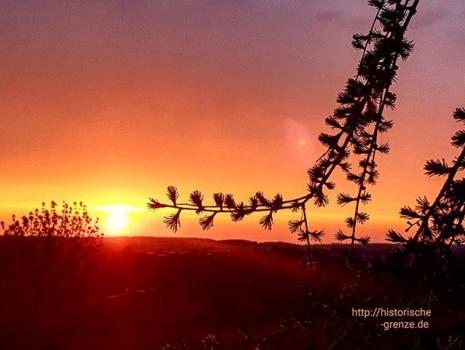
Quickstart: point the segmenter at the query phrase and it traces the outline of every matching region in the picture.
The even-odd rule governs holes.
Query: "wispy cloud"
[[[331,21],[338,20],[344,17],[345,15],[344,11],[343,11],[339,9],[328,9],[330,10],[325,10],[317,12],[314,16],[316,20],[321,21]]]
[[[418,29],[430,26],[444,19],[447,15],[447,9],[438,7],[436,8],[427,8],[420,12],[419,12],[417,17],[412,23],[412,29]]]

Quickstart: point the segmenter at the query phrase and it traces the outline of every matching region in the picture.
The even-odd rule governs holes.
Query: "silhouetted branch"
[[[441,176],[446,177],[445,181],[443,185],[435,199],[431,204],[426,197],[418,198],[416,208],[406,206],[401,209],[400,214],[402,218],[409,219],[407,231],[414,227],[417,227],[415,235],[409,239],[405,239],[397,233],[391,230],[388,234],[388,240],[403,243],[407,246],[415,246],[428,244],[441,247],[449,247],[453,244],[460,244],[465,237],[465,230],[463,224],[465,213],[465,178],[459,176],[465,167],[465,141],[461,141],[457,135],[465,134],[465,130],[460,130],[452,137],[451,142],[452,146],[462,149],[459,155],[450,166],[445,160],[427,160],[425,167],[425,173],[429,176]],[[465,123],[465,112],[463,108],[458,108],[454,113],[454,118],[459,122]]]
[[[379,84],[370,103],[368,117],[370,123],[374,123],[372,131],[368,133],[367,128],[356,131],[354,138],[354,153],[365,157],[359,163],[360,173],[348,172],[347,179],[355,183],[359,187],[356,196],[341,194],[337,197],[339,205],[345,205],[351,202],[356,202],[352,218],[346,219],[346,224],[351,232],[349,236],[339,231],[334,238],[341,241],[351,240],[350,259],[352,259],[355,241],[364,244],[369,242],[369,236],[356,238],[357,224],[364,224],[370,217],[365,213],[360,213],[361,204],[365,204],[372,199],[367,190],[368,185],[375,185],[378,177],[377,164],[375,160],[376,152],[389,153],[389,144],[378,144],[379,135],[388,131],[393,125],[392,121],[385,119],[383,115],[385,107],[393,109],[395,107],[396,95],[389,91],[395,79],[398,59],[406,60],[413,49],[413,43],[404,39],[404,35],[411,18],[415,13],[418,0],[409,6],[409,2],[396,1],[394,7],[380,13],[380,20],[385,28],[390,27],[391,31],[385,31],[384,35],[377,33],[378,39],[374,44],[374,54],[378,51],[383,53],[392,50],[390,54],[386,56],[382,63],[382,68],[375,72],[380,75]],[[383,2],[377,2],[376,6],[382,6]]]
[[[375,184],[378,173],[376,169],[375,152],[387,153],[389,148],[388,144],[377,144],[378,134],[386,132],[391,128],[393,123],[382,116],[384,107],[394,108],[396,97],[389,89],[396,78],[398,68],[397,59],[406,60],[413,48],[413,44],[404,38],[407,27],[416,10],[418,0],[384,0],[368,2],[377,9],[376,15],[368,34],[356,34],[353,38],[353,47],[363,51],[358,67],[356,77],[348,79],[344,89],[337,97],[338,108],[324,121],[335,133],[320,133],[319,140],[326,149],[313,166],[308,171],[309,181],[306,194],[295,198],[285,199],[280,194],[276,194],[273,199],[267,198],[260,191],[250,197],[248,203],[237,202],[231,194],[214,193],[213,198],[214,204],[206,204],[203,195],[198,191],[191,192],[189,203],[178,203],[178,191],[173,185],[168,188],[169,204],[150,198],[148,205],[150,209],[170,208],[177,209],[177,213],[166,218],[165,222],[170,229],[177,230],[179,226],[179,216],[182,211],[194,211],[198,214],[203,212],[212,214],[199,219],[202,229],[211,229],[217,213],[228,213],[233,221],[238,221],[255,212],[266,212],[259,222],[262,227],[268,230],[272,228],[274,220],[273,216],[277,211],[289,209],[293,211],[302,213],[302,224],[296,229],[297,222],[293,220],[289,223],[290,229],[309,245],[310,239],[321,240],[322,232],[309,230],[305,210],[307,201],[312,200],[314,205],[320,207],[328,204],[327,190],[333,190],[336,184],[329,180],[335,170],[339,169],[346,174],[347,179],[359,185],[358,194],[350,200],[356,202],[355,214],[350,222],[352,244],[356,242],[367,243],[368,237],[355,237],[357,223],[362,224],[368,220],[368,214],[358,212],[360,204],[370,200],[370,194],[366,192],[366,184]],[[364,157],[359,162],[360,174],[353,172],[349,159],[351,155]],[[349,197],[340,195],[337,201],[341,204],[347,204]]]

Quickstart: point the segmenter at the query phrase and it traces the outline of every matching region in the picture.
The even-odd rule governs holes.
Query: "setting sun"
[[[102,212],[106,213],[102,217],[104,218],[105,228],[108,234],[127,234],[126,230],[130,224],[130,217],[132,212],[143,212],[144,209],[122,204],[114,204],[110,205],[92,207],[92,209],[98,212]]]
[[[123,209],[119,208],[112,211],[111,211],[107,217],[106,222],[107,229],[112,233],[121,233],[128,225],[128,217],[127,212]]]

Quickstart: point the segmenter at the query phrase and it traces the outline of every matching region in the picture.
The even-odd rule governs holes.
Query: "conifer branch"
[[[389,146],[385,144],[378,145],[379,134],[387,132],[393,125],[392,121],[386,120],[383,115],[386,106],[392,109],[395,107],[396,95],[389,91],[395,79],[398,59],[406,60],[413,49],[413,44],[403,38],[411,18],[415,12],[419,1],[415,1],[410,7],[408,0],[404,4],[398,2],[390,11],[382,12],[380,20],[383,26],[393,28],[391,32],[385,31],[384,35],[374,46],[374,51],[379,50],[384,51],[385,45],[394,48],[394,54],[386,56],[379,74],[386,74],[389,78],[384,81],[385,86],[381,85],[377,95],[372,102],[374,113],[371,121],[374,125],[371,132],[363,130],[356,133],[355,149],[354,153],[365,156],[360,162],[361,174],[349,173],[347,179],[357,184],[358,190],[355,197],[339,194],[338,199],[342,206],[354,200],[355,206],[352,218],[346,219],[346,223],[351,232],[349,236],[339,231],[334,238],[341,241],[350,240],[351,245],[349,259],[352,259],[355,241],[364,244],[368,243],[370,238],[366,236],[358,238],[356,234],[358,224],[363,224],[369,219],[367,214],[360,215],[360,207],[372,198],[366,198],[368,185],[375,185],[379,174],[377,170],[376,153],[389,153]],[[388,17],[398,19],[393,22],[387,21]]]
[[[205,204],[203,195],[198,191],[191,192],[189,203],[178,203],[178,192],[172,185],[168,190],[169,204],[150,198],[148,205],[153,211],[162,208],[178,209],[177,214],[164,221],[171,229],[176,230],[179,226],[179,215],[183,210],[211,214],[200,219],[200,224],[203,229],[211,229],[216,214],[228,213],[233,221],[238,221],[255,212],[267,212],[265,216],[261,218],[260,223],[265,229],[271,229],[273,222],[273,215],[281,210],[303,211],[303,230],[297,229],[293,231],[299,234],[299,238],[309,243],[310,239],[321,240],[322,231],[310,231],[306,217],[306,203],[311,200],[317,206],[325,206],[328,202],[326,191],[334,189],[335,185],[330,179],[335,170],[339,169],[346,174],[348,180],[360,184],[359,192],[356,198],[356,210],[353,219],[351,241],[367,242],[366,237],[355,238],[356,224],[368,221],[368,216],[359,213],[358,206],[371,198],[365,190],[365,183],[374,184],[377,175],[374,157],[376,151],[388,153],[388,144],[377,145],[377,134],[386,131],[393,125],[390,121],[385,120],[382,116],[384,106],[394,107],[395,95],[388,90],[395,79],[398,67],[396,63],[398,57],[405,61],[414,45],[405,39],[404,35],[411,18],[414,14],[419,0],[387,0],[369,1],[369,6],[374,6],[377,10],[376,15],[368,34],[356,34],[353,38],[353,47],[362,51],[361,57],[355,78],[349,78],[344,89],[337,97],[338,106],[330,117],[326,118],[325,122],[335,133],[322,133],[318,139],[326,149],[313,166],[308,171],[309,180],[307,193],[295,198],[285,199],[278,193],[273,199],[265,198],[260,191],[249,198],[248,203],[237,203],[232,195],[217,193],[213,196],[214,204]],[[351,155],[366,157],[358,164],[362,169],[361,174],[352,173],[349,159]],[[289,222],[290,228],[295,226],[296,220]]]
[[[457,143],[456,134],[465,133],[465,130],[461,130],[454,135],[451,139],[452,146],[461,148],[459,155],[454,161],[452,165],[448,165],[445,160],[440,161],[430,160],[426,162],[425,169],[425,173],[429,176],[441,176],[446,177],[444,183],[434,201],[431,204],[425,197],[417,199],[417,205],[415,208],[403,207],[400,212],[401,216],[409,220],[407,231],[413,227],[417,227],[416,234],[408,239],[398,239],[399,234],[391,230],[388,234],[388,240],[402,243],[407,246],[412,247],[426,245],[432,245],[444,248],[449,247],[453,244],[462,244],[465,238],[464,218],[465,214],[465,178],[463,174],[465,167],[465,142],[461,143]],[[463,108],[458,108],[454,114],[454,118],[459,122],[465,123],[465,112]]]

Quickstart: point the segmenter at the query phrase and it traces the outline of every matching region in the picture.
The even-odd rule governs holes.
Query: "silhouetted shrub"
[[[92,219],[83,203],[68,204],[64,202],[60,209],[54,201],[48,207],[42,202],[42,207],[19,218],[13,215],[11,224],[0,223],[3,233],[0,237],[0,300],[2,311],[2,317],[0,321],[1,333],[14,337],[20,334],[42,334],[52,332],[57,326],[54,322],[66,311],[67,305],[76,304],[85,298],[87,285],[91,270],[97,263],[102,242],[97,220]]]

